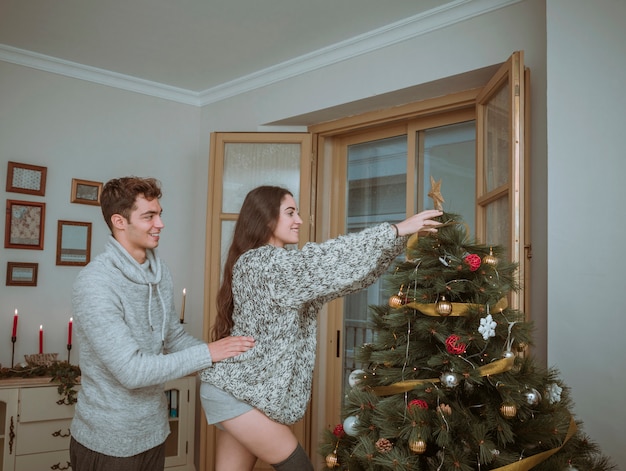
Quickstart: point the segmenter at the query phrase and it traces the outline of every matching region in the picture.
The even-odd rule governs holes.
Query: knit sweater
[[[283,424],[293,424],[303,417],[309,400],[316,353],[317,315],[323,304],[331,300],[360,290],[372,284],[389,266],[405,245],[406,237],[397,238],[389,224],[385,223],[357,233],[348,234],[319,244],[309,243],[299,250],[289,250],[268,245],[243,253],[233,267],[233,293],[234,303],[232,335],[249,335],[255,339],[255,347],[239,356],[222,361],[201,372],[201,379],[227,391],[237,398],[259,409],[272,419]]]
[[[211,366],[212,362],[207,344],[187,334],[180,324],[174,307],[172,278],[168,269],[152,250],[147,250],[147,261],[141,265],[111,236],[108,240],[104,252],[96,257],[79,274],[74,284],[72,301],[75,331],[80,356],[81,384],[71,428],[72,435],[79,443],[92,450],[109,456],[126,457],[138,454],[163,443],[169,433],[166,398],[164,392],[165,382]]]

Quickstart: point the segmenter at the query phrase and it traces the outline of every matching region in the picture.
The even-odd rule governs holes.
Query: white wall
[[[127,175],[154,176],[162,181],[165,229],[161,241],[160,251],[173,272],[176,288],[181,293],[176,302],[180,308],[183,287],[187,288],[186,316],[190,328],[201,335],[203,288],[202,283],[203,245],[195,246],[198,220],[204,221],[204,197],[197,199],[193,190],[198,183],[194,166],[198,160],[206,160],[207,150],[203,148],[201,158],[198,144],[199,108],[122,91],[27,68],[0,62],[0,195],[3,208],[7,199],[46,202],[44,250],[0,249],[0,268],[2,275],[0,286],[0,362],[4,367],[11,363],[10,334],[14,309],[19,309],[18,337],[15,350],[16,362],[23,361],[25,354],[38,353],[38,325],[44,324],[44,351],[60,353],[60,359],[66,359],[67,324],[71,313],[71,287],[80,267],[55,266],[58,219],[92,222],[92,257],[101,252],[109,232],[98,206],[70,203],[71,179],[75,178],[105,182],[111,178]],[[46,195],[40,197],[5,191],[7,160],[47,166]],[[39,263],[38,283],[36,287],[6,287],[4,279],[7,261]],[[72,363],[78,360],[78,348],[72,348]],[[4,217],[1,226],[4,236]]]
[[[626,420],[623,403],[623,394],[626,387],[624,354],[622,348],[626,319],[622,301],[626,287],[622,259],[626,223],[623,206],[626,201],[626,162],[623,143],[626,71],[626,3],[622,0],[603,0],[596,2],[581,0],[547,0],[547,24],[548,170],[548,356],[550,363],[556,365],[571,388],[579,417],[584,420],[585,431],[599,442],[618,464],[626,463],[626,453],[623,442]]]
[[[586,431],[617,463],[626,461],[625,451],[617,443],[626,422],[626,412],[617,402],[623,389],[618,334],[625,321],[619,310],[620,266],[618,236],[624,228],[616,205],[626,199],[619,179],[624,163],[618,159],[618,104],[625,104],[617,84],[624,83],[623,55],[617,48],[626,42],[618,21],[626,17],[623,0],[600,0],[605,8],[588,6],[584,0],[526,0],[481,16],[395,45],[198,109],[0,62],[0,183],[5,177],[7,159],[48,166],[47,208],[45,251],[0,250],[0,270],[8,260],[40,262],[40,285],[36,288],[12,288],[0,283],[0,325],[7,326],[0,341],[0,362],[7,364],[10,359],[9,333],[14,305],[20,309],[19,355],[35,350],[38,324],[51,324],[47,351],[64,351],[70,287],[78,269],[54,266],[57,218],[94,222],[93,253],[99,253],[106,229],[96,208],[68,203],[71,177],[102,181],[129,173],[155,176],[163,180],[166,230],[160,252],[173,269],[177,289],[188,288],[186,311],[190,329],[201,335],[204,248],[209,138],[211,131],[261,131],[268,124],[501,63],[515,50],[523,50],[532,78],[531,204],[533,253],[531,290],[533,294],[531,314],[537,325],[536,352],[541,361],[559,367],[574,393],[577,417],[584,422]],[[0,197],[15,199],[21,195],[3,192],[0,184]],[[546,49],[546,1],[548,10]],[[595,164],[601,158],[607,167]]]

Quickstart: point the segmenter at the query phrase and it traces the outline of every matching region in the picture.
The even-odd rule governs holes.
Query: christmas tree
[[[556,369],[540,367],[527,352],[532,340],[532,326],[520,311],[510,307],[509,296],[520,288],[515,277],[517,266],[507,261],[502,247],[491,247],[472,242],[460,216],[443,212],[438,234],[409,238],[405,256],[393,266],[385,278],[390,295],[388,305],[371,306],[374,341],[359,348],[358,358],[365,368],[351,372],[340,424],[325,432],[319,450],[326,461],[326,469],[348,470],[509,471],[604,471],[616,468],[586,436],[571,411],[573,406],[568,389]]]

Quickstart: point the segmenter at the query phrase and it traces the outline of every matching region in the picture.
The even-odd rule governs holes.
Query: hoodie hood
[[[154,250],[150,249],[146,249],[146,262],[140,265],[121,244],[110,234],[107,244],[107,248],[113,249],[109,253],[114,266],[119,269],[122,274],[131,281],[138,284],[157,284],[161,281],[162,273],[161,263]]]
[[[154,249],[146,249],[146,262],[139,264],[121,244],[111,235],[110,235],[106,245],[111,260],[114,267],[119,270],[121,274],[134,283],[144,285],[148,285],[149,289],[148,308],[148,317],[151,330],[155,330],[152,319],[152,311],[153,297],[156,297],[162,308],[161,343],[163,348],[165,339],[166,315],[167,310],[163,299],[159,290],[158,285],[162,277],[161,260],[157,257]]]

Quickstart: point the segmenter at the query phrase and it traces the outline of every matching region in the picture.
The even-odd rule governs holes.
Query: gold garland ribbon
[[[372,390],[377,396],[387,396],[407,392],[418,386],[426,384],[436,383],[440,382],[440,378],[433,378],[429,379],[424,379],[400,381],[391,385],[374,387]],[[481,376],[487,376],[505,372],[510,370],[513,366],[516,357],[511,356],[506,358],[500,359],[478,368]]]
[[[492,471],[528,471],[537,465],[541,463],[559,451],[576,432],[577,426],[573,418],[571,416],[569,427],[563,443],[559,446],[551,449],[523,459],[517,462],[498,468]]]
[[[465,316],[470,308],[478,309],[483,305],[470,303],[452,303],[452,310],[450,314],[446,316],[443,316],[436,311],[436,303],[424,304],[415,302],[411,302],[404,305],[407,307],[415,309],[426,315],[433,317],[446,317]],[[506,298],[501,298],[491,309],[495,311],[500,311],[506,309],[508,306],[508,302]]]

